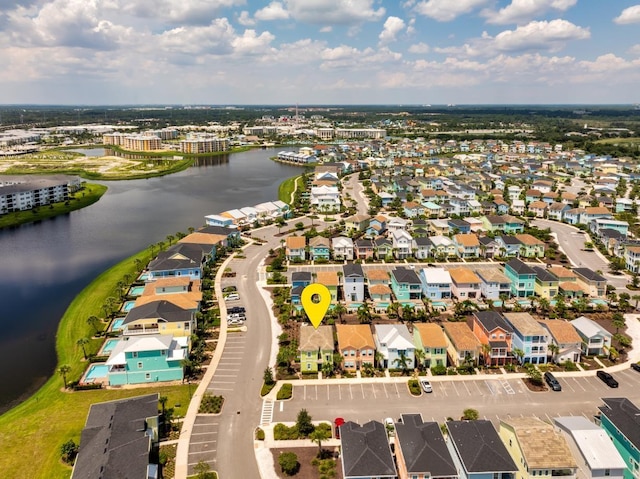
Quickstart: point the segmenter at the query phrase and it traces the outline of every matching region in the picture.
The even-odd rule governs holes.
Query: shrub
[[[562,365],[566,371],[577,371],[579,370],[578,366],[574,363],[570,361],[565,361],[567,362],[562,363]]]
[[[463,411],[463,414],[462,419],[465,420],[477,420],[479,417],[479,413],[476,409],[468,408]]]
[[[303,437],[306,437],[314,431],[315,427],[312,422],[312,419],[307,410],[303,408],[299,412],[297,416],[296,425],[300,435]]]
[[[285,452],[280,454],[278,461],[282,471],[286,475],[291,476],[295,475],[298,471],[300,467],[296,454],[292,452]]]
[[[255,434],[255,436],[256,440],[263,441],[265,440],[265,432],[261,428],[257,428]]]
[[[269,385],[265,383],[263,383],[261,390],[261,396],[263,396],[263,397],[269,393],[275,386],[275,383]]]
[[[419,396],[421,395],[421,391],[419,383],[420,382],[416,379],[411,379],[408,381],[408,385],[410,393],[414,396]]]
[[[447,373],[447,369],[445,365],[440,364],[432,367],[431,368],[431,373],[434,375],[446,375]]]
[[[299,431],[295,425],[290,427],[287,426],[281,423],[279,423],[274,426],[274,440],[294,440],[300,437]]]
[[[199,413],[210,414],[218,414],[221,410],[225,399],[221,396],[216,396],[206,393],[205,393],[200,404]]]
[[[62,445],[60,450],[61,454],[61,460],[67,464],[73,464],[78,452],[79,446],[71,439],[63,444]]]
[[[281,400],[290,399],[292,396],[293,387],[291,383],[283,383],[280,389],[277,394],[277,400]]]

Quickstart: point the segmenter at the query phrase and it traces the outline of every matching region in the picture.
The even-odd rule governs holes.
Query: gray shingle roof
[[[385,427],[381,422],[371,421],[361,426],[350,421],[340,427],[343,473],[345,478],[354,477],[396,477],[396,470],[389,444]]]
[[[395,278],[398,283],[421,284],[421,282],[418,276],[414,270],[407,269],[399,267],[391,271],[391,273]]]
[[[483,311],[479,312],[474,312],[474,316],[478,319],[479,323],[483,325],[486,330],[490,332],[497,328],[501,328],[507,332],[513,332],[513,329],[503,316],[498,313],[494,311]]]
[[[640,409],[627,398],[603,398],[604,406],[600,406],[599,409],[615,426],[635,447],[636,449],[640,449]]]
[[[154,318],[161,319],[167,322],[184,322],[191,321],[191,312],[185,310],[166,300],[162,300],[158,301],[155,301],[136,307],[129,311],[122,324],[125,325],[140,319],[147,319]]]
[[[477,420],[473,421],[449,421],[445,423],[456,450],[466,471],[471,473],[490,472],[511,472],[515,473],[518,469],[491,422],[486,420]]]

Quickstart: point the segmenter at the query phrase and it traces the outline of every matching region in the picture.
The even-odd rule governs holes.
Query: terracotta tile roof
[[[500,422],[510,427],[514,431],[529,470],[536,469],[570,469],[577,468],[577,464],[564,437],[550,425],[536,418],[530,417],[514,417]]]
[[[375,342],[369,325],[364,324],[362,325],[336,325],[339,351],[348,348],[354,348],[359,350],[364,349],[375,349]]]
[[[179,243],[196,244],[200,244],[213,245],[218,244],[228,239],[227,235],[221,235],[205,233],[194,232],[186,236],[178,241]]]
[[[370,281],[390,281],[390,276],[388,271],[380,269],[368,269],[365,273],[366,278]]]
[[[529,204],[529,209],[543,209],[547,207],[548,205],[546,202],[542,201],[534,201]]]
[[[155,294],[155,289],[161,287],[186,286],[193,282],[192,287],[197,286],[200,290],[200,280],[194,280],[186,275],[182,277],[176,277],[160,278],[151,282],[146,283],[143,295],[151,294]]]
[[[449,272],[453,282],[457,284],[468,283],[480,283],[481,281],[478,277],[473,271],[469,269],[464,267],[454,268],[449,270]]]
[[[545,245],[543,244],[545,243],[540,240],[529,234],[516,234],[515,237],[522,243],[526,245]]]
[[[530,314],[525,312],[526,313],[505,313],[504,316],[507,320],[517,332],[524,336],[544,336],[546,332],[536,321]]]
[[[553,266],[555,267],[548,268],[550,272],[560,279],[560,280],[565,279],[571,278],[573,279],[577,279],[577,276],[570,270],[564,267],[560,266]]]
[[[317,329],[310,325],[305,326],[300,328],[299,338],[300,336],[299,350],[304,351],[333,350],[334,348],[333,330],[332,326],[326,325],[320,325]]]
[[[370,294],[379,295],[391,294],[391,290],[389,286],[380,284],[374,284],[376,285],[369,286],[369,290]]]
[[[419,332],[423,346],[433,348],[447,348],[447,343],[445,335],[442,329],[438,324],[432,323],[416,323],[413,328]]]
[[[459,351],[474,351],[478,352],[480,348],[480,343],[469,327],[465,322],[447,322],[443,324],[444,330],[454,346]]]
[[[326,286],[337,286],[339,283],[339,278],[337,272],[333,271],[322,271],[317,273],[317,277],[316,278],[317,282]]]
[[[287,248],[294,249],[300,249],[305,247],[306,245],[306,237],[302,236],[289,236],[286,240],[286,244]]]
[[[148,296],[141,296],[136,299],[135,304],[135,308],[156,301],[166,301],[185,310],[192,310],[197,308],[202,296],[201,294],[187,293],[177,293],[173,294],[167,294]]]
[[[538,322],[548,330],[558,344],[575,343],[581,343],[581,338],[571,323],[563,320],[539,320]]]
[[[610,212],[608,208],[604,207],[586,207],[584,211],[588,214],[610,214]]]
[[[559,288],[565,291],[572,291],[576,292],[583,291],[581,286],[576,282],[562,282],[560,283],[559,284]]]
[[[456,234],[454,237],[456,242],[461,245],[465,247],[470,247],[479,246],[479,242],[478,238],[475,234],[469,233],[467,234]]]

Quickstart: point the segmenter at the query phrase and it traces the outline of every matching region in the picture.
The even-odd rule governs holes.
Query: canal
[[[269,160],[275,150],[257,150],[199,159],[193,167],[173,175],[143,180],[104,182],[109,188],[100,201],[90,207],[48,220],[8,230],[0,230],[0,365],[0,414],[33,393],[52,375],[56,366],[55,336],[59,320],[72,300],[90,281],[107,268],[153,243],[164,241],[167,235],[203,225],[205,215],[277,199],[278,187],[282,180],[302,173],[302,169]]]

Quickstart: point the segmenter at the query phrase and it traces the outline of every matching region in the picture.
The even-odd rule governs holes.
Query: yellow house
[[[576,479],[577,464],[563,435],[554,430],[553,426],[535,417],[517,417],[506,420],[501,420],[499,428],[499,435],[518,468],[515,479],[556,479],[560,476],[564,479]]]
[[[124,319],[122,325],[123,329],[122,331],[125,336],[148,334],[154,334],[173,335],[174,337],[189,336],[195,332],[196,323],[195,312],[183,309],[169,301],[163,300],[158,300],[143,305],[132,308]]]
[[[322,271],[317,273],[316,282],[322,284],[328,288],[331,294],[331,304],[334,305],[337,303],[337,296],[338,292],[339,278],[337,272],[333,271]]]
[[[558,295],[559,285],[559,281],[557,277],[551,273],[545,268],[535,266],[531,268],[535,271],[536,275],[534,286],[534,294],[542,298],[551,299]]]

